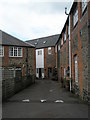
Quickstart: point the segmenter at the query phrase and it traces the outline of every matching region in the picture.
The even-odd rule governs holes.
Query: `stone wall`
[[[18,92],[22,90],[27,87],[33,83],[34,83],[34,79],[35,81],[34,76],[25,76],[27,77],[23,77],[19,78],[21,77],[17,78],[13,78],[2,80],[2,100],[5,101],[6,100]]]

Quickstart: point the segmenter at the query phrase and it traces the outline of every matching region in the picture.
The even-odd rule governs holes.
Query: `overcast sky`
[[[61,31],[65,23],[67,17],[64,12],[65,12],[65,7],[67,7],[68,13],[71,7],[72,3],[73,2],[70,2],[74,0],[68,0],[68,3],[67,0],[41,0],[32,0],[34,1],[28,0],[0,0],[0,29],[20,39],[24,41],[26,40],[38,38],[42,37],[56,34],[60,34]]]

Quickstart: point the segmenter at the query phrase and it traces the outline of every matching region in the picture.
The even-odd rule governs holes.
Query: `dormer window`
[[[37,43],[34,44],[37,45]]]
[[[47,41],[42,42],[45,44]]]

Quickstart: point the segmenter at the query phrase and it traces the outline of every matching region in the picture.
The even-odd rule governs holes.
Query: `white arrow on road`
[[[25,102],[29,102],[31,100],[27,99],[25,99],[21,101]]]
[[[44,100],[39,100],[43,103],[44,102],[46,102],[45,98]]]
[[[65,101],[61,100],[56,100],[55,103],[63,103]]]

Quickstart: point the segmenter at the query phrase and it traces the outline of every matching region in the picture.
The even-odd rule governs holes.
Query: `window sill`
[[[9,58],[22,58],[24,56],[9,56]]]

